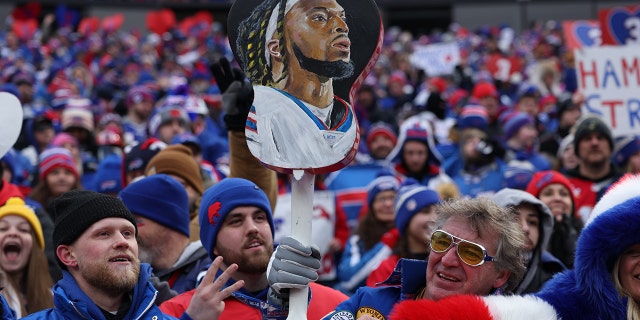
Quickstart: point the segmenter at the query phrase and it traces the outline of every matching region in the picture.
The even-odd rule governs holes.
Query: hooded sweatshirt
[[[553,228],[553,218],[551,212],[545,204],[529,193],[518,189],[505,188],[496,193],[493,198],[498,205],[508,208],[513,208],[523,204],[529,204],[534,206],[538,212],[540,218],[539,231],[539,240],[532,252],[527,263],[527,270],[521,282],[513,292],[517,294],[532,293],[539,291],[543,284],[555,274],[566,269],[561,261],[546,251]]]

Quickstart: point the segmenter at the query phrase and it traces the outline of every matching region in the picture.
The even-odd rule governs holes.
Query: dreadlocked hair
[[[267,86],[272,86],[284,78],[285,72],[281,78],[274,82],[271,76],[271,65],[265,61],[265,52],[266,32],[271,14],[278,3],[280,4],[275,34],[282,47],[283,44],[283,21],[285,10],[286,0],[266,0],[253,10],[250,16],[241,23],[238,28],[238,34],[237,45],[239,58],[243,66],[248,77],[252,83]]]

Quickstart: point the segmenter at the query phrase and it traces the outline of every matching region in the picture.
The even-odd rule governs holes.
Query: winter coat
[[[29,315],[24,319],[45,319],[49,320],[56,319],[106,319],[99,307],[80,289],[76,281],[68,271],[63,271],[63,279],[58,282],[53,286],[54,298],[54,308],[47,309]],[[151,274],[151,269],[150,265],[144,263],[140,265],[140,274],[138,280],[131,294],[131,305],[126,315],[123,319],[176,319],[162,313],[158,307],[154,304],[157,292],[148,280]]]
[[[225,300],[225,309],[220,315],[219,320],[262,320],[268,309],[278,311],[266,304],[266,293],[268,289],[266,288],[253,297],[246,290],[241,289]],[[311,299],[307,311],[307,319],[317,319],[326,314],[341,302],[347,299],[347,296],[334,289],[314,283],[310,283]],[[195,292],[195,289],[179,295],[169,300],[161,305],[160,309],[166,314],[178,317],[183,316]],[[288,316],[286,312],[281,315],[269,319],[284,319]],[[235,283],[231,278],[227,284],[228,285]]]
[[[392,254],[392,249],[386,244],[382,242],[378,242],[371,248],[365,251],[364,244],[360,239],[358,235],[352,235],[349,239],[343,252],[338,268],[338,277],[340,282],[337,288],[346,293],[351,293],[360,287],[365,285],[366,280],[369,274],[379,266],[381,262]]]
[[[393,272],[385,282],[383,282],[384,286],[375,288],[371,287],[360,287],[350,298],[339,305],[322,319],[327,320],[356,319],[365,314],[371,315],[378,319],[386,319],[394,306],[397,302],[408,299],[415,299],[416,297],[426,285],[426,261],[422,260],[400,259]]]
[[[566,268],[559,260],[546,251],[553,228],[554,219],[550,211],[546,205],[538,199],[529,193],[521,190],[506,188],[501,190],[494,195],[493,200],[499,205],[503,207],[510,208],[525,204],[532,204],[537,210],[540,218],[539,231],[539,239],[537,245],[531,253],[530,259],[528,262],[526,272],[521,282],[513,292],[517,294],[530,293],[537,292],[547,280],[551,279],[554,274],[564,271]]]

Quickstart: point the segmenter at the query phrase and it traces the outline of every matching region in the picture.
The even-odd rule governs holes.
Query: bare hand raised
[[[219,277],[214,280],[216,274],[223,260],[219,255],[213,262],[196,290],[192,299],[186,312],[192,319],[197,320],[203,319],[212,320],[217,319],[224,310],[225,304],[224,299],[228,298],[231,294],[244,286],[244,280],[239,280],[232,285],[221,290],[234,273],[239,267],[235,264],[231,264]]]

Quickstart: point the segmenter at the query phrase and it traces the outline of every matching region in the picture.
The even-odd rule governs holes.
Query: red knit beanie
[[[540,194],[542,189],[551,184],[560,184],[564,186],[568,189],[573,203],[575,203],[574,187],[571,183],[565,176],[560,173],[556,171],[549,170],[535,173],[526,188],[527,192],[538,198]]]

